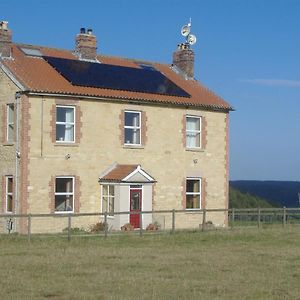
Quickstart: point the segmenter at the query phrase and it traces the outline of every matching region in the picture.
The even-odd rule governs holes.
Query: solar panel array
[[[155,69],[143,68],[133,68],[106,64],[59,58],[55,57],[43,56],[44,59],[66,79],[72,84],[78,86],[102,88],[147,93],[186,97],[190,97],[189,94],[170,80],[160,72]]]

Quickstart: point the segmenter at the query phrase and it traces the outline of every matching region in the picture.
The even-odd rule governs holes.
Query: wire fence
[[[70,241],[72,237],[79,236],[102,236],[105,238],[112,235],[128,233],[137,234],[141,236],[145,234],[168,232],[173,234],[178,231],[187,230],[196,230],[200,231],[215,230],[222,228],[232,229],[242,227],[251,227],[264,228],[268,226],[280,226],[284,227],[289,226],[300,225],[300,208],[286,208],[281,208],[221,209],[178,210],[141,211],[137,212],[93,213],[73,213],[37,214],[0,214],[0,234],[26,235],[29,241],[35,236],[46,236],[57,235],[65,237]]]

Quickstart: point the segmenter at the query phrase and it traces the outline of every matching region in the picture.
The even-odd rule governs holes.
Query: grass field
[[[258,230],[245,228],[225,231],[194,232],[154,235],[146,235],[141,238],[135,235],[110,236],[107,240],[97,237],[74,237],[71,242],[58,237],[40,238],[34,236],[30,244],[24,237],[0,236],[0,299],[179,299],[300,299],[300,230],[296,228]]]

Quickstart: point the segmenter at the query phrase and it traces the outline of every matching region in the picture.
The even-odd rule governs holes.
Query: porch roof
[[[155,179],[148,174],[147,172],[142,169],[140,165],[134,164],[115,164],[111,167],[99,177],[99,182],[155,182]]]

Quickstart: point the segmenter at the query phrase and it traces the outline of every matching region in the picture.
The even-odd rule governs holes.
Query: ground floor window
[[[74,177],[56,177],[55,184],[55,212],[73,212],[74,210]]]
[[[5,185],[6,183],[5,196],[6,208],[6,212],[11,213],[13,212],[13,177],[11,176],[6,176],[6,180]]]
[[[114,204],[115,192],[114,185],[102,185],[102,212],[114,213]]]
[[[201,178],[187,178],[186,181],[186,209],[200,209],[201,207]]]

